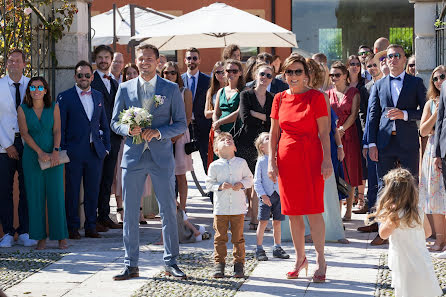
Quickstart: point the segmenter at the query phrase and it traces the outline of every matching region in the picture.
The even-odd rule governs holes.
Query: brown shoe
[[[378,225],[377,223],[373,223],[373,224],[366,226],[364,226],[357,228],[357,231],[361,232],[366,233],[378,232]]]
[[[77,240],[81,239],[81,236],[79,232],[77,231],[79,230],[68,230],[69,235],[69,239],[72,239]]]
[[[102,237],[97,231],[93,229],[94,230],[85,230],[85,237],[94,238],[100,238]]]
[[[371,241],[373,242],[369,243],[374,246],[377,246],[387,244],[389,243],[387,239],[385,240],[380,237],[379,234]]]
[[[100,224],[104,226],[109,228],[110,229],[122,229],[124,225],[118,224],[114,222],[110,219],[106,221],[101,221]],[[102,231],[97,231],[100,232]]]
[[[356,214],[366,214],[369,210],[368,205],[364,205],[363,207],[357,210],[353,210],[352,212]]]
[[[105,232],[109,231],[109,228],[101,223],[97,222],[96,225],[96,232]]]

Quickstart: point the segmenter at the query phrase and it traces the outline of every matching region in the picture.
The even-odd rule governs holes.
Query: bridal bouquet
[[[130,126],[130,130],[137,126],[144,128],[151,126],[152,119],[152,115],[146,109],[142,108],[134,107],[130,107],[130,108],[121,112],[119,118],[119,124],[125,124]],[[143,141],[141,135],[134,135],[133,138],[133,144],[141,144]]]

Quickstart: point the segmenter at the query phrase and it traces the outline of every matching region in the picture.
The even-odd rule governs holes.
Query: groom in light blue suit
[[[139,214],[140,200],[147,175],[150,175],[159,206],[162,223],[162,233],[164,241],[164,257],[166,274],[177,277],[186,278],[185,274],[177,267],[176,259],[179,253],[179,243],[176,216],[174,160],[171,138],[185,132],[187,128],[184,104],[177,84],[168,81],[156,75],[156,69],[159,59],[158,49],[152,45],[141,45],[136,50],[136,64],[140,72],[139,77],[123,83],[119,87],[116,96],[111,123],[111,129],[118,135],[127,136],[121,161],[124,208],[123,240],[125,249],[124,270],[119,274],[114,276],[114,280],[124,280],[139,276],[138,262],[139,254]],[[119,124],[119,116],[121,112],[133,106],[146,108],[153,116],[151,127],[147,128],[136,127],[132,129],[127,125]],[[133,144],[132,140],[135,135],[141,135],[144,140],[142,144]]]

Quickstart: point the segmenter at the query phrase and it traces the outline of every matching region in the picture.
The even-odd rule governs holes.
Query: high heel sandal
[[[121,207],[119,208],[117,208],[117,215],[118,213],[117,219],[119,224],[123,224],[123,219],[124,215],[123,212],[123,208]]]
[[[295,270],[292,271],[287,273],[287,275],[286,273],[287,279],[297,279],[301,270],[304,268],[305,268],[306,272],[306,276],[308,276],[308,262],[306,256],[303,261],[297,269],[295,266]]]
[[[147,221],[146,221],[143,219],[141,219],[141,214],[144,219],[144,216],[142,214],[142,207],[140,207],[140,218],[141,220],[139,222],[140,225],[144,225],[148,224]]]
[[[326,280],[326,275],[327,265],[325,265],[324,274],[322,275],[318,275],[314,274],[312,279],[314,283],[324,283]]]

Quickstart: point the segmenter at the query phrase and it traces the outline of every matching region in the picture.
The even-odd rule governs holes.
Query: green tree
[[[398,44],[402,45],[404,49],[407,56],[408,56],[412,55],[413,51],[413,28],[407,27],[408,28],[394,27],[389,29],[389,40],[391,44]]]

